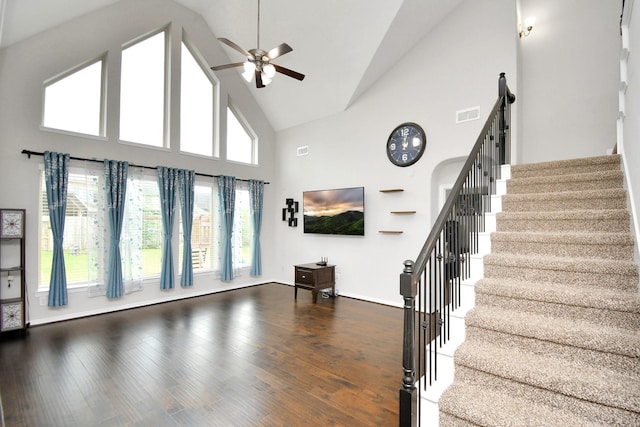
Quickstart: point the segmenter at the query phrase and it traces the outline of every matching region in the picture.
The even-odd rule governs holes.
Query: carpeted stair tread
[[[552,358],[515,349],[496,348],[493,343],[465,341],[455,352],[455,364],[463,366],[520,383],[547,389],[564,395],[586,400],[599,404],[629,411],[640,412],[640,380],[638,376],[616,372],[605,368],[586,370],[581,363],[565,358]]]
[[[475,284],[475,293],[546,302],[552,304],[560,304],[571,306],[616,311],[640,315],[640,294],[634,290],[628,292],[592,287],[578,287],[553,283],[534,283],[527,281],[484,278]]]
[[[469,327],[477,327],[556,343],[584,349],[599,351],[605,356],[606,354],[619,355],[636,358],[640,357],[640,332],[636,330],[612,327],[596,319],[590,321],[581,319],[561,319],[534,313],[483,306],[476,306],[466,315],[465,324]]]
[[[627,301],[623,302],[622,310],[616,308],[605,308],[593,297],[598,296],[604,298],[608,295],[612,295],[610,291],[599,288],[589,288],[590,293],[584,292],[577,294],[571,291],[575,289],[586,290],[581,287],[565,287],[557,289],[560,285],[554,284],[523,282],[528,284],[528,288],[518,288],[514,281],[509,281],[513,288],[508,288],[506,282],[500,286],[486,286],[486,282],[475,287],[476,306],[491,307],[496,310],[504,309],[539,314],[551,318],[556,322],[562,322],[566,319],[576,319],[589,320],[598,319],[599,323],[618,328],[635,329],[640,329],[640,301],[629,292],[630,300],[634,301],[635,305]]]
[[[587,286],[618,289],[624,291],[637,290],[638,280],[638,267],[634,262],[613,260],[564,258],[554,257],[533,256],[489,253],[483,257],[484,269],[484,277],[491,278],[521,279],[544,283],[556,283],[579,286]]]
[[[584,158],[534,163],[530,164],[511,165],[511,177],[516,178],[531,176],[571,174],[608,170],[620,170],[620,161],[621,157],[618,155],[606,155]]]
[[[631,233],[590,233],[584,232],[580,233],[544,232],[508,232],[495,232],[491,234],[491,250],[495,253],[505,253],[535,255],[548,255],[564,257],[591,258],[597,258],[623,260],[633,260],[634,241]]]
[[[470,425],[495,426],[534,426],[538,427],[551,426],[572,426],[593,427],[601,425],[587,418],[583,417],[572,412],[547,405],[540,401],[532,401],[516,395],[485,387],[460,382],[454,384],[444,392],[447,396],[440,408],[441,414],[439,426],[444,427],[452,427]],[[496,402],[500,403],[501,410],[495,410],[494,406]],[[443,417],[442,413],[448,415]]]
[[[593,189],[621,188],[623,181],[623,172],[619,170],[617,171],[604,171],[565,175],[550,175],[522,178],[512,178],[507,181],[507,194],[537,193],[541,193],[584,190],[586,188]]]
[[[564,232],[569,233],[576,232],[580,233],[585,232],[597,233],[602,232],[612,233],[625,232],[630,232],[630,217],[627,210],[619,209],[610,209],[608,210],[585,210],[530,212],[501,212],[496,214],[496,231],[500,232],[507,231],[527,231],[536,232],[542,230],[549,232]]]
[[[530,402],[539,402],[562,411],[569,411],[579,416],[584,417],[601,426],[640,426],[640,413],[620,409],[550,391],[546,389],[512,381],[508,379],[469,368],[457,364],[455,371],[455,384],[469,385],[489,390],[497,390],[512,396],[516,396]],[[503,407],[500,401],[495,401],[491,406],[494,411],[502,411]],[[545,420],[541,419],[539,424],[544,424]],[[506,423],[506,425],[518,426],[516,424]],[[566,427],[572,427],[576,424],[570,424]]]
[[[475,427],[479,425],[477,424],[466,421],[444,412],[439,412],[439,426],[444,427]]]
[[[606,368],[617,372],[630,373],[640,377],[640,365],[637,357],[607,353],[604,358],[601,349],[593,349],[581,348],[519,335],[468,325],[466,329],[466,339],[473,341],[484,341],[493,343],[496,347],[505,348],[518,348],[524,351],[544,355],[551,358],[569,358],[580,361],[586,369],[597,369]]]
[[[551,193],[547,192],[539,193],[507,194],[502,197],[502,211],[539,211],[562,210],[579,210],[589,206],[589,210],[600,209],[625,209],[627,205],[627,200],[625,191],[621,188],[608,188],[596,190],[562,191]]]
[[[630,276],[631,279],[638,277],[638,268],[634,261],[618,260],[599,260],[601,259],[587,260],[578,258],[566,257],[551,257],[538,256],[534,257],[525,255],[501,254],[490,253],[484,256],[484,266],[499,265],[514,267],[525,267],[546,270],[550,270],[574,272],[585,272],[592,273]]]

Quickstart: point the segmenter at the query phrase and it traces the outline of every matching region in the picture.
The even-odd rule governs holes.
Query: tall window
[[[98,164],[90,167],[70,169],[64,235],[65,266],[69,287],[100,284],[105,282],[104,267],[108,253],[109,238],[108,222],[105,217],[106,203],[103,169]],[[120,242],[123,264],[123,272],[126,289],[135,290],[131,284],[140,282],[144,277],[159,276],[161,267],[161,259],[162,231],[159,194],[155,176],[146,174],[142,168],[130,168],[127,183],[127,194],[123,227]],[[40,200],[40,263],[39,288],[48,288],[50,280],[53,248],[53,240],[49,218],[44,173],[41,171]]]
[[[227,159],[233,161],[251,164],[258,164],[257,147],[257,139],[246,122],[242,117],[234,108],[227,107]]]
[[[120,140],[138,143],[158,147],[165,147],[165,105],[166,33],[163,31],[151,37],[125,48],[122,52],[121,71],[120,128]]]
[[[103,254],[108,246],[104,232],[104,200],[104,181],[101,168],[71,168],[69,174],[65,223],[63,242],[68,287],[98,283],[102,281],[104,260]],[[39,286],[48,288],[51,275],[53,248],[53,241],[46,192],[44,170],[40,174],[40,265]]]
[[[214,249],[214,239],[216,236],[217,224],[218,220],[215,214],[216,212],[214,204],[217,200],[217,188],[211,183],[196,183],[194,187],[194,208],[191,239],[193,268],[194,272],[209,271],[217,268],[217,260]],[[183,245],[182,216],[179,225],[179,266],[182,267]]]
[[[246,182],[241,181],[237,183],[235,202],[235,209],[233,231],[233,263],[234,269],[249,268],[251,264],[251,253],[253,229],[250,213],[250,200],[248,187]]]
[[[180,109],[180,151],[207,156],[213,156],[214,132],[214,85],[199,63],[186,45],[182,42],[181,53],[181,86]]]
[[[46,128],[55,129],[96,136],[104,136],[103,116],[104,104],[103,95],[104,61],[101,59],[90,64],[66,74],[61,77],[45,82],[44,97],[43,126]]]

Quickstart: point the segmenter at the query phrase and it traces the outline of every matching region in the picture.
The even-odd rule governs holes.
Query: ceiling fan
[[[262,88],[270,83],[276,72],[278,72],[301,81],[304,79],[305,75],[300,73],[272,63],[271,61],[293,50],[286,42],[279,45],[267,52],[259,48],[247,50],[242,48],[235,43],[226,38],[218,38],[219,41],[241,53],[247,57],[247,61],[234,63],[211,67],[212,70],[217,71],[235,67],[244,66],[244,71],[242,75],[248,83],[255,76],[256,88]],[[260,0],[258,0],[257,29],[257,46],[260,46]]]

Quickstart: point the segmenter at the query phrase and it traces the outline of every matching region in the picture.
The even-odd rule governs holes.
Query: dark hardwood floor
[[[318,298],[318,304],[313,305],[311,292],[300,291],[295,302],[293,287],[272,283],[254,287],[60,323],[32,327],[25,338],[4,338],[0,343],[0,390],[6,427],[76,426],[394,426],[398,424],[398,390],[401,384],[402,310],[343,297],[332,299]]]

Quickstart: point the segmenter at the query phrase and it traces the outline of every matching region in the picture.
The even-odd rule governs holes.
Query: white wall
[[[510,84],[516,85],[516,57],[515,4],[510,0],[467,0],[460,6],[343,113],[277,133],[277,155],[279,166],[277,175],[276,202],[283,206],[286,198],[302,201],[302,191],[358,186],[365,186],[365,237],[322,236],[303,234],[302,227],[290,228],[277,217],[272,224],[277,229],[276,250],[281,261],[279,274],[288,283],[292,282],[294,264],[314,261],[325,255],[337,266],[337,289],[343,294],[394,305],[401,304],[398,277],[403,268],[403,261],[417,256],[432,223],[432,204],[437,203],[438,195],[430,192],[433,169],[442,162],[467,155],[497,97],[499,72],[506,72]],[[423,127],[427,135],[427,148],[421,160],[411,167],[401,168],[391,165],[385,153],[386,138],[396,125],[406,121],[415,121]],[[455,125],[455,111],[480,105],[482,120]],[[392,216],[391,210],[417,210],[415,215]],[[309,155],[296,157],[296,147],[309,145]],[[377,231],[387,229],[405,230],[402,235],[383,235]],[[379,189],[404,188],[402,193],[382,194]]]
[[[622,59],[626,65],[626,91],[622,86],[621,88],[625,93],[621,100],[621,120],[623,120],[623,135],[619,150],[622,156],[627,176],[627,186],[631,201],[631,208],[634,215],[634,225],[636,237],[636,257],[638,261],[638,238],[640,234],[640,223],[638,219],[638,212],[640,208],[640,168],[637,167],[640,156],[640,108],[640,14],[638,1],[628,0],[625,4],[625,15],[623,24],[627,33],[624,47],[627,51]]]
[[[616,144],[616,123],[618,102],[617,93],[619,83],[618,62],[620,51],[620,28],[621,0],[520,0],[520,13],[523,20],[530,16],[535,16],[537,21],[530,35],[521,39],[521,89],[518,99],[521,116],[522,153],[521,160],[526,163],[603,155]]]
[[[260,139],[260,167],[252,167],[180,154],[176,141],[179,134],[177,102],[172,103],[171,139],[174,143],[169,151],[122,144],[117,141],[119,90],[118,76],[120,48],[122,44],[171,23],[172,51],[179,59],[181,34],[184,29],[208,63],[227,63],[228,59],[201,17],[169,0],[135,0],[120,2],[4,49],[0,53],[0,208],[26,208],[27,278],[30,320],[34,324],[216,291],[271,280],[275,270],[276,257],[267,248],[263,255],[263,278],[250,278],[248,274],[225,283],[210,275],[196,276],[193,289],[175,289],[171,291],[160,291],[157,280],[146,283],[144,291],[127,295],[117,301],[109,301],[105,298],[88,298],[86,291],[70,292],[68,307],[51,309],[46,306],[46,294],[37,294],[38,254],[38,178],[42,157],[29,159],[20,153],[23,148],[41,152],[47,150],[69,153],[77,157],[124,160],[135,164],[151,166],[160,165],[192,169],[205,174],[224,174],[273,181],[275,134],[248,89],[236,73],[218,73],[221,80],[220,107],[222,111],[221,136],[224,144],[227,100],[229,96],[250,122]],[[89,139],[40,130],[43,81],[87,60],[95,58],[108,51],[108,93],[107,140]],[[265,212],[275,212],[273,184],[265,186]],[[263,249],[273,246],[273,227],[265,226],[262,233]],[[179,82],[180,67],[174,62],[171,70],[173,83]],[[177,99],[178,91],[171,94]]]
[[[91,140],[40,131],[42,81],[107,50],[114,61],[122,43],[173,21],[174,35],[184,27],[209,64],[229,62],[202,18],[168,0],[136,0],[122,2],[0,51],[0,207],[27,208],[27,271],[31,320],[36,323],[226,289],[271,280],[293,283],[293,264],[315,261],[324,256],[337,265],[337,289],[343,294],[394,305],[401,305],[397,280],[405,259],[416,258],[438,210],[439,185],[456,179],[450,165],[466,157],[497,95],[498,74],[505,71],[521,112],[514,151],[527,162],[601,154],[613,146],[617,106],[619,42],[617,24],[620,12],[617,0],[586,0],[606,19],[605,24],[578,1],[559,2],[577,7],[578,14],[591,24],[582,29],[590,44],[587,53],[578,32],[565,35],[560,23],[573,21],[576,10],[554,6],[554,1],[521,0],[524,17],[528,5],[547,4],[554,26],[538,10],[538,24],[528,39],[517,39],[515,2],[511,0],[466,0],[343,113],[274,134],[247,86],[235,73],[218,73],[221,80],[222,136],[227,95],[231,96],[260,136],[260,167],[253,168],[178,154],[177,147],[164,151],[119,144],[116,139],[118,80],[109,80],[108,141]],[[41,305],[35,290],[37,282],[37,195],[39,158],[29,160],[19,152],[24,148],[36,151],[55,150],[81,157],[112,158],[142,164],[192,168],[199,172],[269,180],[272,184],[266,187],[262,237],[264,281],[245,276],[225,284],[210,276],[198,276],[193,290],[158,291],[157,283],[147,283],[144,292],[131,294],[115,302],[86,297],[86,293],[72,293],[67,308],[51,309]],[[306,235],[280,220],[286,197],[302,202],[303,190],[365,186],[366,236],[350,237]],[[428,140],[425,154],[417,164],[407,168],[394,167],[387,159],[384,145],[392,128],[405,121],[415,121],[424,127]],[[544,119],[545,109],[563,110],[566,103],[577,108],[573,127],[559,127]],[[638,166],[638,121],[626,120],[628,158],[631,170]],[[550,68],[566,80],[569,76],[576,80],[561,91],[541,84]],[[455,111],[480,105],[481,120],[455,125]],[[637,111],[638,92],[630,87],[629,112]],[[578,50],[567,55],[558,49],[570,40]],[[417,210],[417,215],[400,216],[389,214],[393,210]],[[309,156],[297,157],[295,147],[309,145]],[[378,230],[403,229],[402,235],[381,235]],[[404,193],[382,194],[379,189],[404,188]],[[110,69],[110,79],[117,75],[117,62]],[[592,117],[596,109],[606,117],[602,120]],[[300,109],[313,100],[300,99]],[[610,71],[615,82],[608,88]],[[637,176],[631,179],[640,187]],[[589,128],[588,138],[581,134]],[[596,75],[598,84],[590,82]]]

